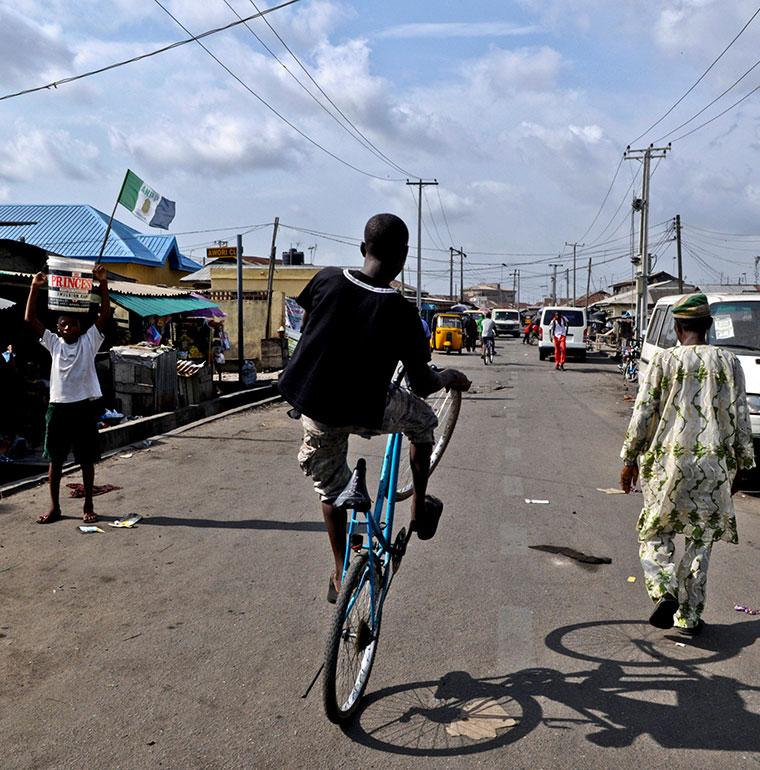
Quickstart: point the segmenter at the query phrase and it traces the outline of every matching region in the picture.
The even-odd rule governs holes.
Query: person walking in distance
[[[566,350],[567,336],[569,323],[566,317],[560,314],[558,310],[554,312],[550,326],[550,339],[554,344],[555,370],[565,370]]]
[[[705,336],[713,323],[706,295],[694,294],[680,298],[672,310],[679,345],[654,354],[641,384],[621,453],[624,465],[621,475],[621,488],[628,494],[640,471],[644,505],[638,520],[639,550],[648,595],[656,604],[648,622],[659,628],[677,627],[684,635],[696,635],[702,630],[708,565],[714,541],[739,542],[733,502],[738,472],[754,466],[753,446],[742,366],[730,350],[708,344]],[[677,566],[674,560],[675,535],[685,536],[685,552]]]
[[[45,456],[49,461],[50,510],[37,518],[37,523],[46,524],[62,519],[59,496],[62,469],[70,450],[81,467],[85,496],[83,510],[83,521],[90,524],[98,520],[93,507],[94,464],[99,459],[96,403],[102,396],[95,367],[95,356],[104,340],[104,330],[111,316],[106,267],[98,263],[92,271],[100,286],[100,309],[96,322],[83,333],[77,315],[61,314],[57,322],[57,335],[51,332],[37,319],[36,310],[38,292],[48,279],[44,273],[38,273],[33,277],[27,302],[25,319],[51,356],[50,389],[50,401],[45,419],[46,429],[44,447]]]

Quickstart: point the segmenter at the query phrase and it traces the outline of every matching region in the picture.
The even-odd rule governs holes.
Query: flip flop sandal
[[[36,519],[36,523],[41,524],[49,524],[62,519],[61,511],[52,511],[41,515]]]
[[[443,504],[441,500],[431,495],[426,495],[425,500],[425,513],[423,522],[415,521],[415,529],[417,536],[420,540],[428,540],[433,538],[436,533],[438,524],[443,510]]]

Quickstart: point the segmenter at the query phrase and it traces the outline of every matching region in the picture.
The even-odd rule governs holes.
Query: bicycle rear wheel
[[[431,456],[430,473],[431,475],[439,463],[449,443],[456,424],[461,406],[461,392],[452,388],[448,391],[442,390],[430,395],[426,400],[433,409],[438,419],[438,427],[436,428],[434,444]],[[403,500],[412,495],[413,487],[411,467],[407,452],[400,459],[396,496],[396,500]]]
[[[377,644],[377,635],[371,632],[371,608],[368,557],[365,553],[354,560],[348,572],[337,601],[333,623],[326,646],[323,680],[323,702],[326,715],[331,722],[339,724],[348,721],[356,711],[368,682],[374,660]]]

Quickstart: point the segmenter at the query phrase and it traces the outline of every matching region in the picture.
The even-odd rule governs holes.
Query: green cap
[[[673,307],[672,314],[673,318],[682,319],[705,318],[711,315],[708,301],[706,296],[702,292],[683,296],[678,299]]]

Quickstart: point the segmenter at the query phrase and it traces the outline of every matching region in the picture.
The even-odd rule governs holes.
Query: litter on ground
[[[618,488],[613,487],[611,488],[597,488],[597,491],[610,495],[615,494],[625,494],[625,492]]]
[[[532,499],[526,498],[525,501],[526,504],[549,504],[549,500],[539,499]]]
[[[629,583],[635,583],[637,579],[635,576],[628,576],[627,581]]]
[[[81,532],[86,534],[97,533],[104,533],[104,530],[97,526],[93,525],[80,525],[78,528]]]
[[[117,528],[132,528],[141,520],[142,516],[137,514],[133,514],[129,516],[122,519],[118,519],[113,522],[109,522],[109,526]]]
[[[75,498],[84,498],[85,496],[84,485],[80,483],[68,483],[67,486],[71,490],[70,497]],[[111,491],[123,489],[121,487],[109,484],[101,485],[93,485],[93,496],[105,494]]]
[[[751,608],[747,606],[736,604],[734,608],[735,611],[742,612],[749,615],[755,616],[760,614],[760,610]]]

